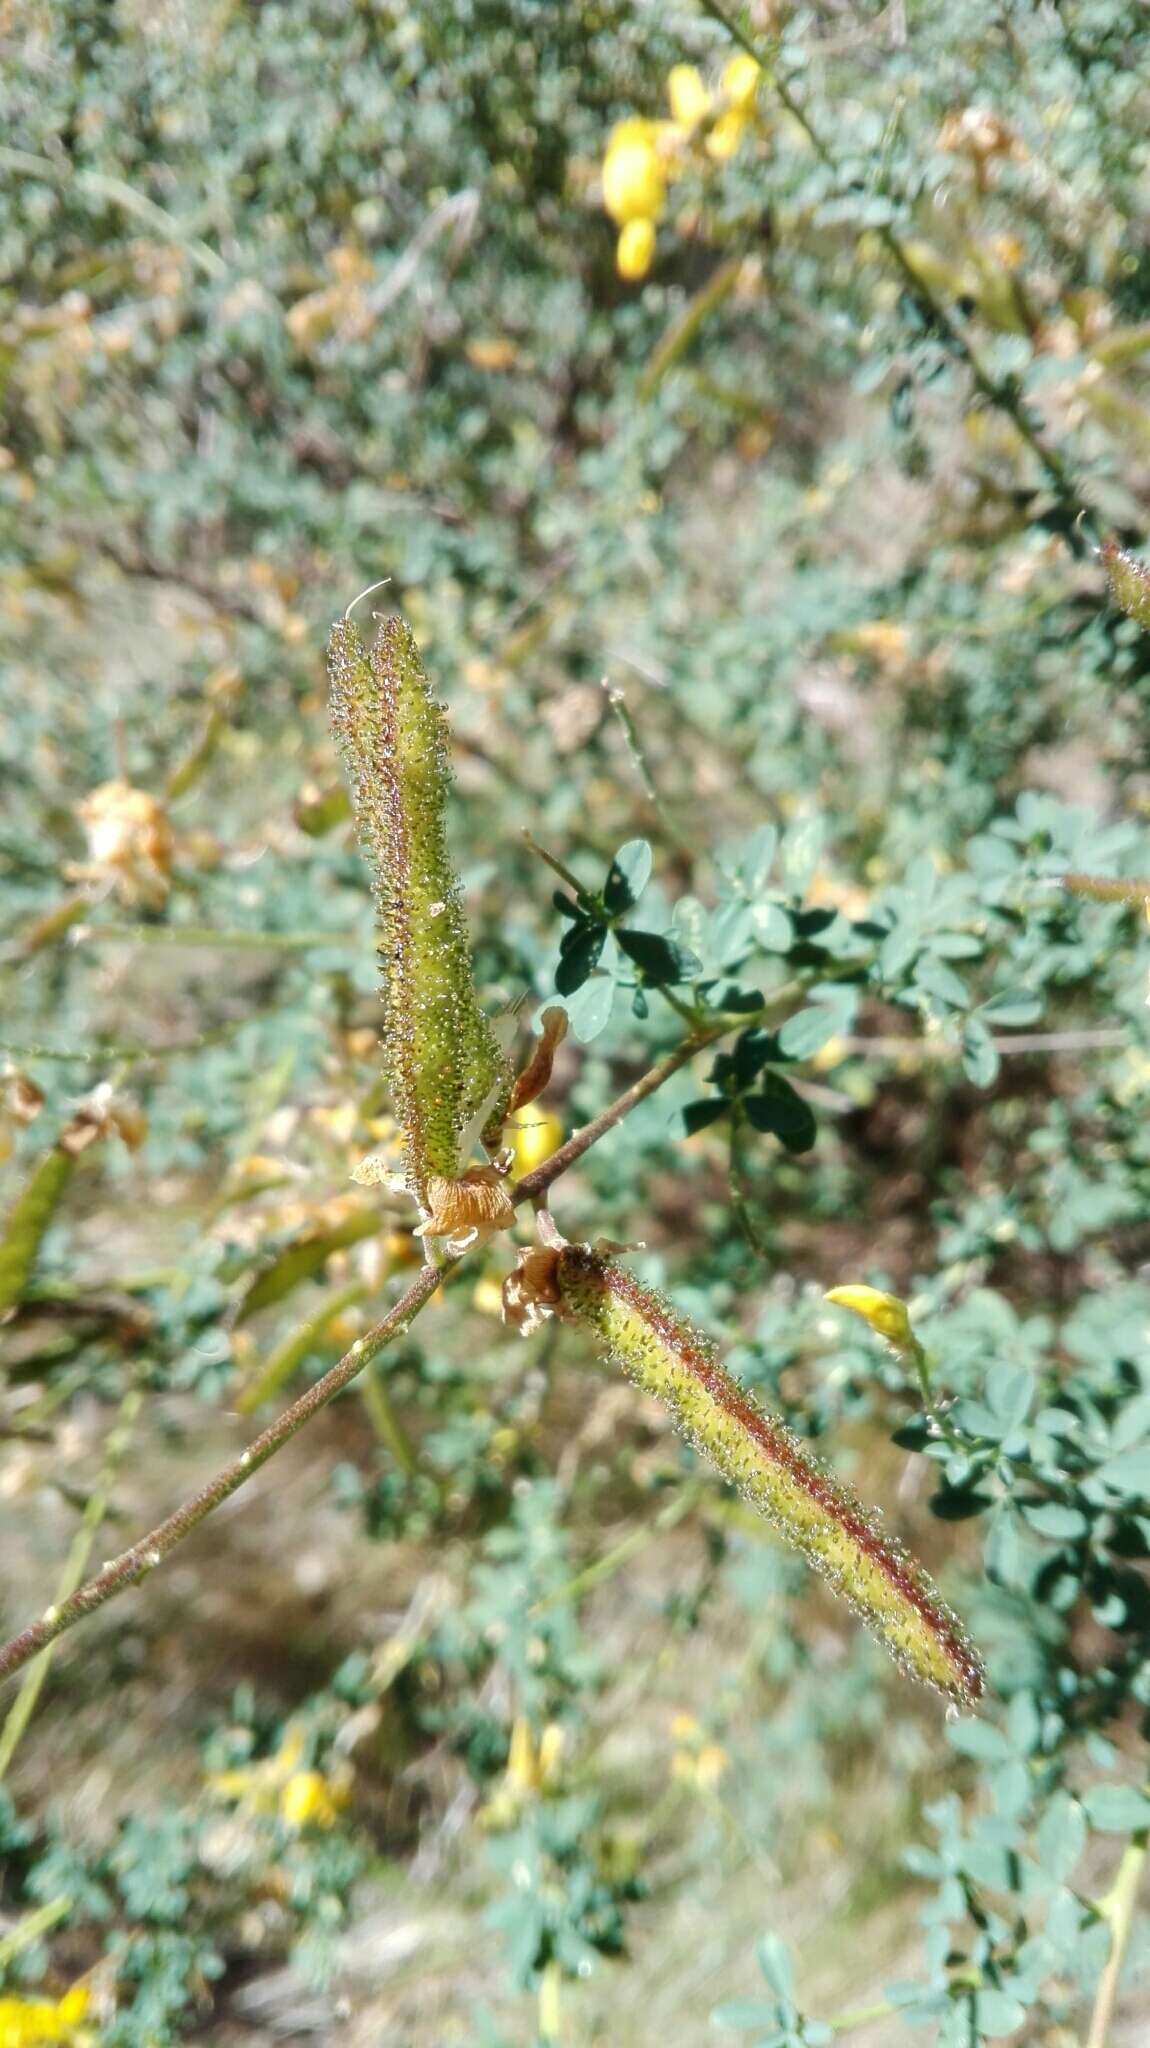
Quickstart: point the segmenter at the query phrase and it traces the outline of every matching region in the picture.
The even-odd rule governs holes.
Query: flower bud
[[[865,1285],[848,1284],[831,1289],[823,1296],[826,1301],[853,1312],[865,1320],[876,1333],[899,1353],[912,1352],[918,1345],[912,1329],[906,1305],[899,1297]]]

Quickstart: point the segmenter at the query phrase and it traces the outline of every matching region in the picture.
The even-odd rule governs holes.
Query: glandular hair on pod
[[[590,1247],[570,1245],[557,1253],[549,1277],[559,1314],[589,1329],[606,1355],[642,1389],[664,1403],[688,1441],[803,1555],[887,1647],[903,1670],[967,1707],[982,1695],[984,1681],[980,1660],[960,1621],[945,1604],[920,1566],[878,1527],[878,1519],[814,1458],[782,1420],[768,1415],[723,1367],[712,1344],[655,1291],[645,1288],[615,1260]]]

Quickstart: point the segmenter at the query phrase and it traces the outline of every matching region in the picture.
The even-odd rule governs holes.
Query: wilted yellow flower
[[[653,221],[645,219],[637,219],[627,223],[620,231],[616,251],[616,265],[619,275],[627,281],[638,281],[648,274],[653,259],[656,242],[656,234]]]
[[[609,140],[602,173],[603,200],[607,213],[622,227],[633,221],[654,221],[662,211],[665,198],[665,177],[656,148],[653,123],[629,121],[618,125]]]
[[[26,2044],[68,2043],[75,2041],[89,2005],[89,1993],[83,1985],[76,1985],[58,2001],[0,1996],[0,2048],[26,2048]]]
[[[711,109],[711,97],[697,68],[687,64],[678,64],[668,73],[667,88],[673,121],[682,128],[693,128],[706,118]]]
[[[740,52],[731,57],[724,66],[721,76],[722,91],[729,105],[743,112],[748,112],[753,105],[762,75],[762,68],[750,54]]]
[[[881,1337],[899,1351],[915,1349],[916,1342],[905,1303],[895,1295],[862,1284],[849,1284],[836,1287],[826,1292],[824,1299],[859,1315]]]

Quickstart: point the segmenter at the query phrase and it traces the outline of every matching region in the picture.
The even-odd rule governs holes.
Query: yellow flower
[[[328,1829],[335,1824],[346,1793],[344,1788],[327,1779],[317,1769],[295,1771],[281,1790],[279,1805],[280,1817],[288,1827],[300,1831],[309,1825]]]
[[[698,125],[710,113],[711,97],[698,70],[693,65],[677,64],[668,74],[667,87],[672,116],[677,126],[690,129]]]
[[[290,1724],[284,1729],[279,1749],[273,1755],[247,1765],[211,1774],[208,1783],[212,1791],[222,1798],[233,1800],[253,1812],[274,1813],[278,1807],[281,1793],[294,1774],[298,1773],[305,1747],[303,1730]]]
[[[514,1169],[517,1176],[522,1176],[539,1166],[555,1152],[563,1141],[564,1131],[562,1122],[554,1112],[530,1106],[519,1112],[510,1132],[514,1156]],[[637,222],[632,227],[645,225]],[[632,231],[628,228],[623,235]]]
[[[913,1350],[916,1344],[906,1305],[899,1297],[864,1285],[849,1284],[831,1289],[824,1296],[825,1300],[859,1315],[881,1337],[899,1351]]]
[[[705,146],[709,155],[716,161],[726,161],[736,153],[747,125],[747,117],[744,111],[737,107],[731,107],[722,113],[715,122],[707,136]]]
[[[653,221],[659,216],[665,200],[665,179],[655,146],[652,124],[628,121],[612,132],[604,163],[602,177],[604,207],[613,220],[622,227],[633,221]]]
[[[654,224],[651,220],[637,219],[629,222],[621,229],[617,244],[616,262],[619,275],[627,281],[639,281],[648,273],[653,259],[656,237]]]
[[[729,105],[743,112],[749,112],[754,102],[762,75],[761,67],[753,57],[745,53],[738,53],[730,58],[724,67],[721,76],[722,91]]]
[[[85,1987],[77,1984],[59,2001],[0,1997],[0,2048],[26,2048],[26,2044],[74,2042],[77,2038],[77,2031],[87,2012],[89,1995]]]

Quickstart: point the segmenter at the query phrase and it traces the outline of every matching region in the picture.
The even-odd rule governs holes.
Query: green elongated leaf
[[[987,1024],[1000,1027],[1017,1028],[1033,1023],[1042,1013],[1042,996],[1028,990],[1020,988],[1005,990],[993,996],[981,1006],[980,1016]]]
[[[967,1020],[963,1030],[962,1045],[962,1066],[967,1078],[976,1086],[984,1088],[991,1086],[997,1077],[1000,1067],[1000,1059],[988,1029],[980,1016],[972,1016]]]
[[[749,896],[758,896],[767,887],[778,847],[778,832],[774,825],[766,824],[754,830],[741,849],[738,865],[739,877]]]
[[[712,2025],[718,2029],[726,2031],[746,2031],[753,2028],[765,2029],[776,2025],[778,2011],[764,2000],[744,1999],[732,1999],[713,2009],[710,2016]]]
[[[1026,2019],[1026,2008],[1018,1999],[994,1987],[979,1989],[975,1995],[975,2023],[980,2035],[990,2038],[1001,2038],[1014,2032]]]
[[[1040,1867],[1047,1878],[1056,1883],[1063,1883],[1069,1878],[1084,1848],[1088,1831],[1087,1820],[1079,1801],[1063,1790],[1053,1795],[1039,1823],[1036,1833],[1036,1845]]]
[[[993,1366],[988,1374],[985,1389],[987,1403],[999,1422],[1001,1434],[1008,1435],[1024,1421],[1035,1391],[1035,1383],[1032,1375],[1023,1368],[1016,1368],[1004,1363]]]
[[[685,1106],[681,1113],[684,1127],[687,1134],[692,1135],[710,1125],[727,1112],[729,1104],[720,1097],[711,1097],[698,1100]]]
[[[338,1225],[331,1229],[297,1241],[283,1249],[257,1274],[241,1299],[235,1318],[237,1327],[259,1311],[285,1298],[298,1286],[321,1270],[332,1253],[379,1232],[382,1222],[378,1210],[366,1207],[354,1212]]]
[[[934,954],[926,954],[919,959],[914,970],[914,979],[917,985],[938,1001],[949,1007],[961,1010],[968,1009],[970,1002],[970,993],[965,983],[947,963]]]
[[[616,938],[621,949],[639,969],[646,984],[656,987],[670,985],[691,979],[702,971],[702,964],[690,950],[675,940],[665,936],[623,927],[616,930]]]
[[[316,1348],[329,1324],[346,1309],[364,1298],[368,1290],[362,1281],[356,1281],[328,1296],[314,1313],[294,1328],[280,1344],[275,1347],[255,1374],[240,1390],[234,1405],[240,1413],[248,1414],[274,1397],[286,1385],[305,1358]]]
[[[765,1980],[780,2000],[790,2003],[794,1996],[794,1976],[791,1958],[785,1942],[776,1934],[767,1934],[757,1943],[756,1954],[759,1968]]]
[[[1080,1510],[1057,1502],[1051,1502],[1022,1507],[1022,1513],[1028,1525],[1042,1535],[1057,1541],[1073,1541],[1085,1535],[1089,1525],[1086,1517]]]
[[[40,1245],[75,1169],[76,1156],[57,1144],[37,1162],[9,1214],[3,1237],[0,1241],[0,1315],[20,1302],[34,1266]]]
[[[609,976],[603,975],[586,980],[567,1002],[566,1006],[572,1032],[582,1043],[589,1043],[600,1034],[610,1020],[615,996],[615,984]]]
[[[777,1136],[788,1151],[799,1154],[814,1146],[817,1135],[817,1124],[812,1110],[787,1081],[777,1074],[769,1073],[764,1076],[757,1093],[744,1097],[744,1106],[748,1120],[756,1130]]]
[[[781,905],[771,902],[758,902],[752,908],[751,916],[755,939],[763,951],[770,953],[786,953],[794,942],[795,930],[790,916]]]
[[[1145,1793],[1132,1786],[1098,1783],[1083,1794],[1082,1805],[1091,1827],[1100,1832],[1124,1833],[1138,1831],[1150,1827],[1150,1800]]]
[[[957,1489],[942,1489],[930,1498],[929,1505],[931,1512],[939,1519],[945,1521],[955,1521],[972,1517],[981,1513],[993,1505],[992,1496],[972,1488]]]
[[[784,1021],[777,1033],[779,1049],[787,1058],[799,1060],[810,1057],[832,1039],[842,1029],[840,1015],[828,1005],[813,1004],[795,1013]]]
[[[1100,1467],[1098,1477],[1112,1488],[1131,1498],[1150,1498],[1150,1446],[1145,1444],[1119,1453]]]
[[[596,967],[602,954],[607,936],[606,927],[597,924],[581,923],[570,927],[561,944],[560,959],[555,976],[555,985],[558,992],[565,996],[573,995],[585,983]]]
[[[985,1763],[998,1764],[1010,1761],[1013,1755],[1012,1746],[1003,1731],[990,1722],[980,1719],[962,1719],[947,1726],[946,1732],[947,1740],[959,1753]]]
[[[617,852],[609,869],[603,893],[604,906],[609,915],[615,916],[629,910],[637,903],[649,881],[652,868],[652,853],[649,843],[642,839],[627,841]]]

